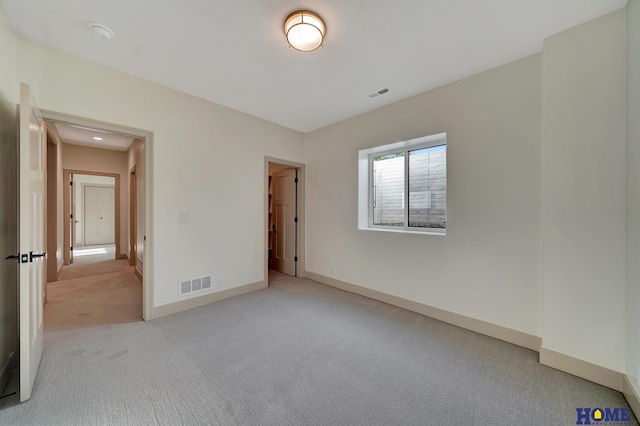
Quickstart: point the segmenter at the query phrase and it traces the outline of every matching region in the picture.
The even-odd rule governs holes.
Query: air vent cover
[[[369,94],[368,93],[368,97],[372,99],[378,96],[385,94],[389,92],[389,89],[387,88],[382,88],[382,89],[375,91]]]
[[[205,276],[207,277],[197,278],[190,280],[182,281],[178,282],[178,288],[180,296],[184,295],[201,292],[207,290],[212,290],[212,285],[211,276]]]

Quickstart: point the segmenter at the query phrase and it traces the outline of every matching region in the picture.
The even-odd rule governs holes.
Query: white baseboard
[[[261,281],[255,283],[207,294],[200,296],[164,305],[153,307],[153,318],[155,319],[181,312],[199,307],[222,300],[263,289],[267,287],[265,281]]]
[[[621,392],[623,391],[624,374],[620,372],[582,360],[545,348],[541,348],[540,353],[540,363],[542,364],[593,382]]]
[[[455,313],[389,294],[311,272],[305,270],[305,277],[312,280],[343,290],[354,293],[411,311],[463,328],[536,351],[540,351],[541,343],[541,338],[533,335]]]
[[[623,393],[625,397],[636,417],[636,418],[640,418],[640,396],[632,384],[632,383],[627,375],[625,375],[623,385]]]

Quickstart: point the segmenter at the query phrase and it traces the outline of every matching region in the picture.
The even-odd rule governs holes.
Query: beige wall
[[[120,178],[120,254],[127,254],[127,248],[126,244],[128,240],[127,234],[128,226],[128,191],[127,187],[128,183],[127,158],[126,152],[100,149],[74,145],[64,143],[62,155],[63,161],[63,168],[67,170],[75,170],[93,172],[118,174]]]
[[[627,227],[627,248],[626,307],[626,372],[637,393],[640,394],[636,366],[640,366],[640,261],[640,196],[640,1],[632,0],[627,5],[628,60],[627,162],[627,209],[626,213]]]
[[[2,57],[0,61],[0,92],[10,105],[16,105],[18,101],[17,58],[17,41],[4,10],[0,5],[0,52],[2,52]]]
[[[136,209],[136,230],[135,243],[136,255],[135,264],[141,273],[143,269],[144,253],[144,244],[145,214],[144,207],[145,191],[144,142],[140,139],[135,139],[127,152],[128,164],[128,169],[130,173],[134,166],[136,169],[136,201],[135,205]],[[131,238],[129,230],[127,242]],[[130,187],[128,183],[127,189],[129,194]],[[127,250],[130,251],[130,241]]]
[[[153,245],[153,267],[154,305],[159,306],[178,301],[178,281],[201,276],[221,277],[223,290],[264,280],[264,156],[300,162],[305,158],[301,134],[274,124],[131,76],[41,45],[19,40],[18,78],[34,86],[41,108],[146,130],[153,131],[153,169],[152,194],[153,234],[146,243]],[[179,212],[190,213],[192,220],[189,224],[178,223]]]
[[[311,133],[305,136],[307,173],[307,270],[327,276],[534,335],[540,336],[540,189],[541,55],[537,54]],[[357,230],[358,174],[358,150],[447,131],[448,149],[448,227],[446,236],[403,234]]]
[[[621,372],[625,369],[625,256],[626,14],[624,9],[547,39],[543,53],[526,58],[306,135],[307,189],[307,270],[541,337],[544,348]],[[441,132],[448,132],[448,227],[446,236],[410,235],[357,230],[357,150]]]
[[[4,11],[0,6],[0,50],[1,54],[0,67],[0,256],[0,314],[0,388],[4,385],[4,380],[8,377],[9,367],[7,363],[17,347],[17,263],[3,260],[6,255],[18,253],[17,228],[17,160],[17,116],[16,112],[17,94],[16,65],[17,44]]]
[[[623,9],[551,37],[544,43],[543,98],[543,216],[543,348],[558,352],[618,371],[624,371],[625,301],[625,156],[626,134],[626,15]]]

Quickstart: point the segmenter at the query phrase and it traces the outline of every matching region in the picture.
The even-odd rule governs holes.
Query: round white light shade
[[[285,19],[284,26],[284,31],[290,46],[298,50],[306,52],[315,50],[322,46],[326,30],[325,24],[320,16],[310,11],[300,10],[292,13]]]

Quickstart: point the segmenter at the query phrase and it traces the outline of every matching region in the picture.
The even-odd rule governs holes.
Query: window
[[[446,133],[435,135],[363,150],[359,152],[359,228],[407,232],[425,232],[442,234],[446,233],[446,199],[447,195],[446,172]]]

